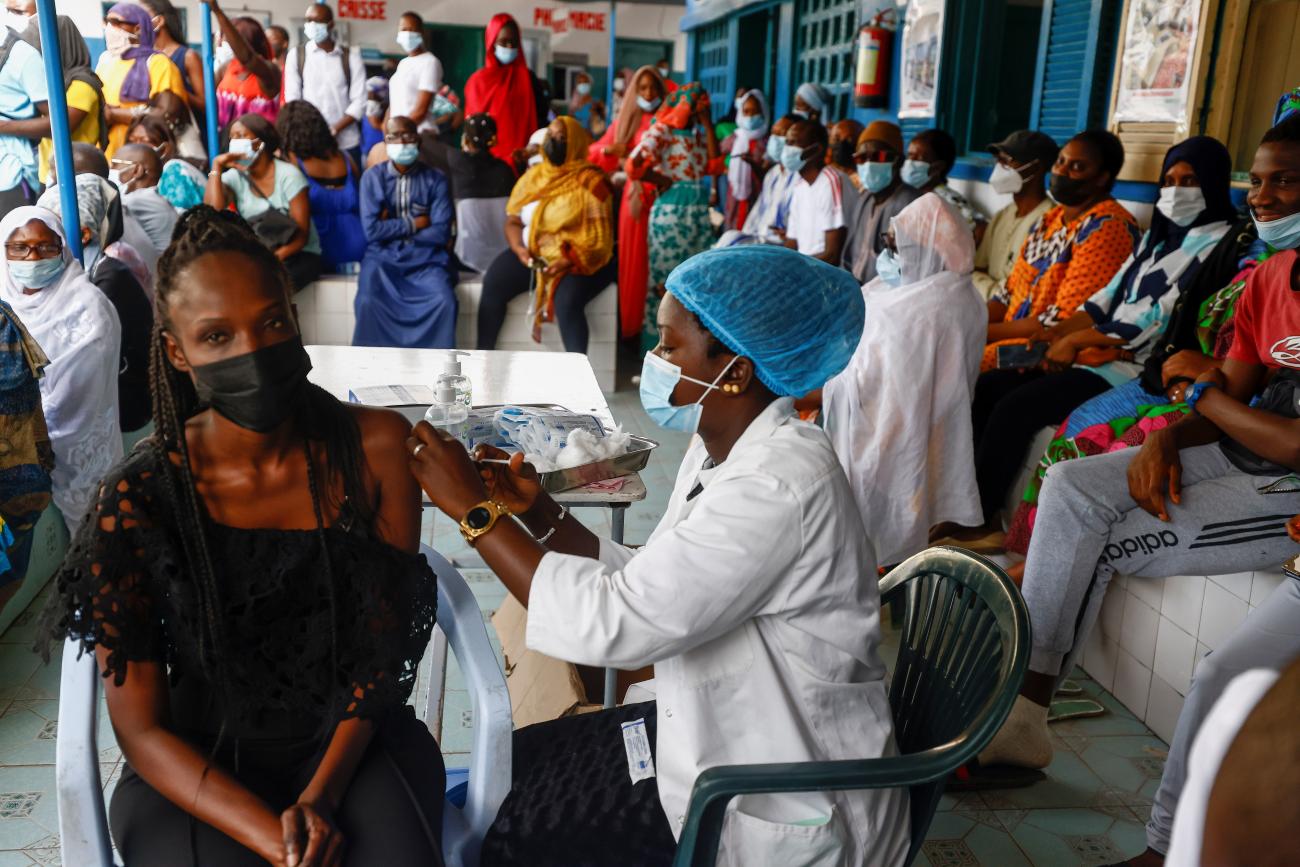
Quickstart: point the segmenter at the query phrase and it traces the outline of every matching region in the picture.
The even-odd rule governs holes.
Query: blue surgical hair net
[[[754,361],[759,380],[778,396],[802,396],[819,388],[847,366],[861,339],[865,317],[864,297],[857,281],[848,272],[782,246],[758,245],[711,250],[692,257],[673,270],[666,282],[666,289],[699,318],[702,325],[730,349]]]

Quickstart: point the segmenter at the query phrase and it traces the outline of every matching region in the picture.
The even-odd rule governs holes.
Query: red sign
[[[365,20],[386,20],[386,0],[339,0],[338,7],[338,14],[340,18],[347,18]]]
[[[570,31],[606,32],[606,12],[571,11],[565,8],[534,7],[533,25],[546,27],[558,34]]]

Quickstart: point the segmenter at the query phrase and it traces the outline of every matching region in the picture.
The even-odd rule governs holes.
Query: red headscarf
[[[518,24],[510,14],[500,13],[491,18],[485,32],[486,54],[485,66],[470,77],[465,88],[465,114],[487,113],[495,120],[497,127],[497,143],[491,150],[494,155],[509,162],[514,151],[525,147],[529,137],[539,126],[532,78],[521,47],[518,55],[512,63],[503,66],[494,54],[494,44],[499,33],[509,23],[519,32]]]

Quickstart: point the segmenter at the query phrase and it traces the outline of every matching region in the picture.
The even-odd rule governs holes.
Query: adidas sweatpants
[[[1229,463],[1216,443],[1182,450],[1182,504],[1169,506],[1170,522],[1163,522],[1140,509],[1129,494],[1127,470],[1138,450],[1133,449],[1059,463],[1049,468],[1042,491],[1021,589],[1030,613],[1033,640],[1029,668],[1040,673],[1060,676],[1070,671],[1081,644],[1096,621],[1108,583],[1114,574],[1151,577],[1221,574],[1276,568],[1300,550],[1285,532],[1286,520],[1300,512],[1300,485],[1294,479],[1247,475]]]

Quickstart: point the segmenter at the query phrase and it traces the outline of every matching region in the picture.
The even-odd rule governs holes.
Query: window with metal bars
[[[831,105],[827,113],[829,119],[837,120],[849,117],[852,110],[853,74],[852,54],[857,23],[857,0],[797,0],[795,72],[791,85],[792,91],[805,81],[820,84],[832,94]]]
[[[695,30],[695,77],[709,94],[714,108],[715,117],[723,114],[734,98],[728,91],[729,63],[729,27],[727,19],[723,19]]]

